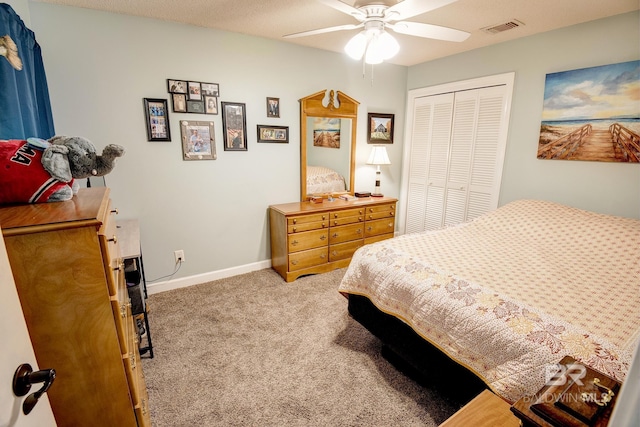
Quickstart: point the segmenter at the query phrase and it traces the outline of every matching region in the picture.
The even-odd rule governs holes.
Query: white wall
[[[393,113],[402,124],[406,89],[406,67],[384,64],[376,67],[373,86],[369,74],[363,80],[361,64],[348,59],[346,55],[301,47],[281,42],[168,22],[35,2],[29,2],[32,27],[42,48],[57,134],[86,136],[100,149],[110,142],[125,146],[126,153],[106,179],[122,218],[140,219],[145,268],[149,280],[172,273],[174,266],[173,250],[184,249],[186,260],[175,278],[202,274],[270,259],[267,209],[269,205],[299,200],[299,99],[323,89],[340,90],[360,102],[358,128],[356,190],[374,190],[374,167],[365,165],[369,152],[365,136],[367,111]],[[143,98],[168,98],[166,78],[220,83],[220,100],[246,103],[248,144],[247,152],[223,152],[221,116],[170,113],[172,142],[147,142],[142,103]],[[214,161],[182,161],[179,119],[214,121],[218,159]],[[383,179],[386,194],[398,197],[402,147],[399,142],[389,149],[393,164],[386,169]],[[256,143],[257,123],[290,126],[290,144]],[[281,119],[266,118],[266,97],[280,97]],[[396,128],[396,137],[401,142],[403,128]]]
[[[577,161],[540,160],[536,158],[546,74],[555,72],[622,62],[640,59],[640,40],[639,11],[625,14],[496,45],[414,66],[409,69],[408,89],[412,89],[507,72],[516,71],[509,133],[499,205],[521,198],[534,198],[545,199],[603,213],[640,218],[640,164],[630,164]]]

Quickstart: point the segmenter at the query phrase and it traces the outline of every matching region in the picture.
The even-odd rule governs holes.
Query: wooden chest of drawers
[[[320,273],[347,266],[354,252],[363,245],[394,237],[395,223],[396,199],[383,197],[384,198],[363,198],[351,201],[337,200],[317,204],[309,202],[299,202],[269,206],[272,266],[288,283],[303,275]]]
[[[56,379],[47,393],[58,426],[151,426],[148,399],[137,343],[137,335],[132,316],[116,234],[115,212],[110,205],[109,189],[103,188],[83,189],[70,201],[0,208],[0,222],[14,279],[39,367],[56,369]]]

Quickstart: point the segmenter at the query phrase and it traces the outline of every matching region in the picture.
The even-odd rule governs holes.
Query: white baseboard
[[[254,263],[201,274],[152,284],[148,284],[147,289],[148,294],[154,294],[175,289],[182,288],[215,280],[221,279],[268,268],[271,268],[271,260],[266,260]]]

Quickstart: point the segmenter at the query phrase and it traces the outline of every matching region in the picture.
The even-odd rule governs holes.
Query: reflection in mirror
[[[330,195],[349,193],[353,194],[357,112],[358,102],[338,91],[335,99],[333,91],[322,91],[301,100],[301,200],[307,200],[312,196],[328,197]]]

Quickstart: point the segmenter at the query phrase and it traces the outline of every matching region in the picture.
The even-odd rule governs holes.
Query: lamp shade
[[[385,146],[374,145],[368,160],[366,164],[379,165],[386,165],[391,164]]]

